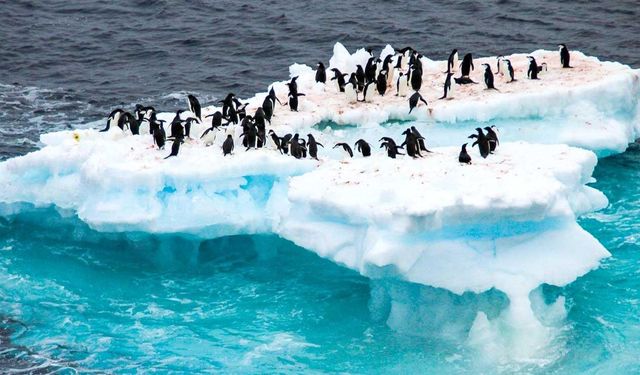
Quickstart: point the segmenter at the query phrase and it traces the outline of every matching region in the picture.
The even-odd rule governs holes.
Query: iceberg
[[[541,327],[530,306],[530,293],[543,284],[564,286],[596,267],[609,251],[576,223],[576,216],[605,207],[609,203],[602,193],[588,186],[598,156],[623,151],[638,134],[638,70],[573,52],[574,69],[561,69],[557,53],[539,50],[530,54],[549,66],[539,82],[526,79],[526,55],[510,55],[518,81],[507,84],[505,78],[496,75],[497,92],[483,90],[482,84],[458,87],[453,100],[439,100],[446,62],[423,59],[425,85],[421,92],[429,104],[420,106],[409,115],[407,97],[374,95],[368,103],[349,103],[330,81],[326,85],[315,83],[312,68],[297,64],[290,66],[291,77],[297,76],[301,99],[298,113],[278,106],[270,128],[279,133],[312,133],[328,147],[321,149],[319,160],[298,160],[269,148],[246,150],[236,148],[234,155],[223,157],[220,146],[226,132],[217,132],[211,148],[198,138],[209,124],[195,124],[178,157],[165,160],[168,150],[157,150],[145,127],[137,137],[115,129],[102,133],[90,128],[41,135],[42,149],[0,163],[0,199],[3,215],[9,216],[24,207],[55,207],[72,212],[97,231],[167,233],[205,239],[241,234],[274,233],[324,257],[373,279],[394,279],[443,289],[458,294],[496,289],[507,294],[510,304],[504,315],[511,326]],[[365,138],[377,148],[378,137],[392,135],[396,137],[408,126],[417,126],[433,152],[415,160],[405,156],[393,160],[376,150],[370,158],[350,157],[330,145]],[[457,163],[459,147],[476,126],[498,125],[502,142],[494,154],[483,160],[471,147],[472,165]],[[348,73],[369,57],[363,49],[351,54],[337,42],[329,65]],[[469,335],[490,337],[491,322],[480,312]],[[262,103],[266,92],[247,99],[249,114]],[[276,82],[272,86],[283,100],[287,82]],[[475,65],[487,62],[495,66],[495,57],[476,59]],[[240,127],[229,127],[227,133],[240,136]],[[470,77],[481,83],[481,73],[477,68]],[[203,116],[220,109],[212,106],[203,108]],[[157,116],[170,122],[173,114],[162,113]],[[387,46],[381,56],[393,51]]]

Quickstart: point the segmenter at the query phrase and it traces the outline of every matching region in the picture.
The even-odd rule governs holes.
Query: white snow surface
[[[593,268],[610,253],[575,222],[577,215],[606,207],[605,195],[586,185],[597,162],[596,155],[622,151],[638,135],[638,72],[618,63],[603,62],[573,50],[572,69],[561,69],[557,52],[533,51],[539,63],[546,62],[549,70],[537,81],[526,80],[526,55],[510,55],[518,81],[507,84],[502,75],[495,76],[499,92],[484,90],[482,84],[457,87],[454,100],[440,100],[445,62],[423,58],[424,76],[422,94],[429,103],[408,114],[407,97],[396,97],[392,88],[385,96],[373,95],[369,103],[348,103],[329,80],[326,86],[314,82],[314,70],[304,65],[291,65],[291,76],[298,76],[299,92],[305,93],[297,113],[278,105],[270,127],[280,135],[290,132],[313,133],[326,148],[320,148],[320,160],[298,160],[269,148],[245,151],[238,143],[239,127],[227,130],[236,136],[236,152],[224,158],[220,149],[225,132],[219,132],[213,146],[207,148],[198,137],[209,124],[195,125],[179,156],[164,160],[169,150],[157,150],[145,126],[138,137],[116,129],[103,133],[91,128],[42,135],[43,149],[0,163],[0,201],[7,206],[25,202],[39,207],[52,205],[77,212],[78,217],[98,231],[134,231],[189,234],[203,239],[235,234],[274,233],[369,277],[392,277],[458,292],[502,289],[511,297],[522,297],[542,283],[564,286]],[[403,156],[390,160],[379,148],[378,137],[391,135],[401,144],[400,132],[412,124],[419,128],[433,152],[418,160]],[[502,142],[495,154],[483,160],[469,144],[473,165],[462,165],[457,162],[459,148],[476,126],[486,126],[487,122],[498,125]],[[327,70],[335,66],[348,74],[369,57],[363,49],[351,54],[337,42]],[[331,146],[337,142],[352,142],[363,137],[371,143],[374,156],[348,158],[344,152]],[[496,58],[476,59],[471,78],[482,83],[482,62],[489,61],[495,69]],[[245,101],[249,103],[247,113],[252,114],[267,94],[261,93]],[[286,101],[284,81],[273,85],[281,100]],[[203,117],[220,108],[204,106]],[[170,121],[174,114],[164,113],[157,117]]]

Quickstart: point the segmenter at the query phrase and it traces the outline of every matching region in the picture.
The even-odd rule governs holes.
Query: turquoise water
[[[371,281],[274,236],[237,236],[199,243],[187,238],[150,236],[145,234],[107,235],[94,232],[77,220],[51,210],[41,210],[0,221],[0,312],[2,316],[0,368],[40,368],[44,372],[68,373],[96,370],[126,373],[143,367],[176,372],[211,370],[226,372],[306,372],[399,373],[433,371],[440,373],[513,371],[548,372],[636,373],[640,371],[640,300],[638,226],[640,214],[640,147],[633,144],[626,153],[601,160],[593,176],[599,181],[593,185],[607,195],[612,203],[607,209],[581,218],[579,223],[601,241],[614,255],[599,268],[565,288],[542,287],[543,295],[550,300],[561,294],[566,298],[567,317],[560,327],[562,341],[556,348],[561,357],[551,364],[495,364],[464,342],[469,326],[479,308],[495,316],[508,304],[502,293],[490,291],[479,296],[470,293],[460,296],[432,288],[391,281]],[[377,297],[380,290],[391,290],[433,310],[414,320],[388,323],[389,305]]]

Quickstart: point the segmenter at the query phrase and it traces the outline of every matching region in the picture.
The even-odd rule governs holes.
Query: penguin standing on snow
[[[355,144],[355,146],[356,150],[360,152],[363,156],[364,157],[369,157],[371,154],[371,146],[363,139],[359,139]]]
[[[380,148],[386,147],[388,157],[395,159],[397,155],[404,155],[397,150],[402,149],[402,147],[398,146],[397,145],[393,139],[389,137],[383,137],[379,140],[382,142]]]
[[[383,70],[382,70],[375,81],[376,85],[376,88],[379,94],[383,97],[386,92],[387,88],[387,75],[386,77],[387,72]]]
[[[527,77],[531,79],[532,80],[538,80],[539,78],[538,79],[539,68],[534,57],[532,56],[526,56],[529,60],[529,66],[527,74]]]
[[[510,80],[506,82],[509,83],[516,81],[514,74],[514,70],[512,66],[511,61],[507,59],[503,60],[506,65],[506,69],[510,78]]]
[[[157,122],[157,126],[154,130],[153,135],[154,143],[157,145],[158,149],[164,149],[165,144],[166,140],[166,133],[163,126],[165,122],[164,120],[156,120]]]
[[[202,119],[201,114],[201,106],[197,98],[193,95],[189,94],[187,98],[188,100],[188,105],[189,111],[193,113],[193,115],[197,118],[199,123],[201,123]]]
[[[166,157],[163,159],[167,159],[171,157],[178,156],[179,151],[181,143],[183,143],[183,140],[178,138],[173,139],[173,143],[171,149],[171,153]]]
[[[398,78],[396,82],[396,96],[406,97],[407,96],[408,86],[409,85],[408,80],[408,76],[403,73],[404,72],[399,72],[399,74]]]
[[[326,83],[326,72],[324,64],[322,62],[318,62],[315,77],[315,82],[320,83]]]
[[[473,58],[471,53],[467,53],[464,57],[460,65],[461,69],[461,78],[468,78],[471,71],[475,69],[473,62]]]
[[[458,64],[458,50],[454,48],[448,58],[447,65],[447,69],[446,73],[453,73],[457,70]]]
[[[412,89],[417,92],[420,91],[422,83],[422,69],[417,67],[415,67],[411,70],[410,74],[411,72],[410,80]]]
[[[479,134],[472,134],[467,138],[474,139],[475,137],[476,141],[472,144],[472,147],[476,145],[477,143],[480,153],[480,155],[484,158],[485,158],[489,155],[490,151],[490,146],[488,138],[486,137],[481,128],[476,128],[477,133]]]
[[[460,163],[469,164],[471,164],[471,160],[472,160],[466,149],[467,143],[466,143],[462,145],[461,150],[459,154],[459,158],[458,159]]]
[[[311,158],[318,160],[317,153],[318,149],[318,145],[319,146],[324,148],[324,146],[320,143],[316,141],[312,134],[308,134],[308,143],[307,141],[308,152]]]
[[[563,68],[572,68],[570,65],[570,54],[568,49],[565,44],[559,44],[558,46],[560,50],[560,57],[561,63]]]
[[[440,100],[449,97],[449,98],[453,98],[452,96],[453,92],[453,88],[454,86],[452,84],[451,79],[454,74],[455,73],[450,72],[445,74],[447,75],[446,76],[443,88],[444,92],[443,96],[439,98]]]
[[[331,81],[336,80],[337,86],[338,84],[338,89],[341,93],[345,91],[344,87],[346,82],[345,81],[345,77],[348,74],[344,74],[340,72],[341,71],[335,68],[330,69],[334,73],[334,77],[330,79],[333,80]]]
[[[232,153],[234,148],[234,144],[232,135],[230,134],[229,134],[224,142],[222,146],[223,154],[223,156],[225,156]]]
[[[493,73],[489,64],[485,63],[484,62],[483,66],[485,66],[484,78],[484,82],[486,86],[486,90],[487,89],[497,90],[494,85],[494,77]]]
[[[499,142],[497,134],[494,130],[496,126],[491,126],[493,127],[485,127],[484,129],[486,130],[487,134],[487,138],[489,142],[490,149],[490,153],[493,153],[499,144]]]

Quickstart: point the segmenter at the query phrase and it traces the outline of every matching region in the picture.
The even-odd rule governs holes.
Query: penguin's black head
[[[492,129],[488,126],[483,128],[487,131],[490,131]]]
[[[454,54],[458,53],[458,50],[457,49],[453,49],[452,52],[452,54]]]
[[[475,129],[478,133],[481,133],[482,131],[483,130],[479,127]]]
[[[462,146],[462,149],[465,150],[468,143],[464,143]]]
[[[562,44],[558,44],[558,47],[561,48],[566,48],[566,45],[561,43]]]
[[[322,62],[318,62],[317,66],[320,67],[322,67],[323,69],[324,66]]]

